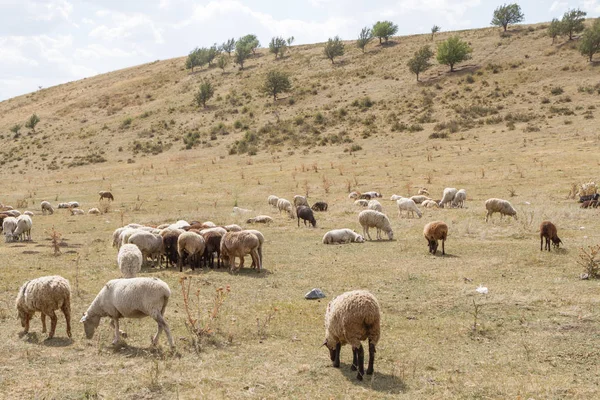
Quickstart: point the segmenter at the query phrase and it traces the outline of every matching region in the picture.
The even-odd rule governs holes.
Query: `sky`
[[[36,90],[143,63],[187,55],[195,46],[205,47],[250,33],[256,34],[264,47],[273,36],[295,37],[295,44],[322,42],[338,34],[344,40],[355,39],[363,26],[371,26],[377,20],[391,20],[399,26],[399,35],[428,32],[435,23],[445,31],[484,27],[489,27],[494,8],[510,0],[382,0],[375,1],[343,0],[217,0],[209,1],[165,0],[0,0],[0,101]],[[568,8],[579,8],[587,12],[589,17],[598,17],[600,13],[600,0],[518,0],[527,23],[550,21],[554,17],[560,17]]]

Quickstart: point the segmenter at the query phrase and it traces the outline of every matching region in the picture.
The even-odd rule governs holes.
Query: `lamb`
[[[428,242],[429,248],[429,252],[434,255],[436,254],[438,246],[438,240],[442,240],[442,255],[445,255],[445,240],[447,239],[448,229],[447,224],[442,221],[434,221],[425,225],[424,229],[423,234],[425,238]]]
[[[301,218],[304,222],[305,227],[306,225],[307,220],[314,227],[316,227],[316,222],[312,209],[307,206],[301,206],[296,209],[296,210],[298,226],[299,228],[299,222]]]
[[[202,235],[192,232],[185,232],[178,236],[177,245],[177,251],[179,258],[178,263],[180,272],[182,272],[184,259],[187,253],[189,259],[189,263],[192,269],[195,270],[195,266],[199,266],[201,257],[204,253],[206,245],[205,241]]]
[[[117,262],[120,270],[124,278],[133,278],[141,271],[141,267],[144,261],[143,255],[137,245],[133,244],[124,244],[119,250],[117,258]]]
[[[513,216],[517,221],[517,211],[513,207],[510,202],[502,199],[495,198],[491,198],[485,201],[485,205],[487,212],[485,220],[487,222],[489,217],[496,212],[500,213],[502,219],[503,215]]]
[[[268,204],[274,207],[277,207],[277,202],[279,199],[279,197],[274,195],[269,195],[268,198]]]
[[[17,227],[17,219],[14,217],[10,216],[5,218],[4,219],[2,225],[2,229],[5,236],[5,242],[11,242],[13,239],[13,233],[16,229]]]
[[[97,215],[101,214],[100,210],[97,208],[92,208],[88,210],[88,214]]]
[[[265,224],[273,222],[273,218],[269,216],[265,215],[259,215],[255,217],[248,219],[246,222],[250,224],[259,223],[265,223]]]
[[[543,239],[546,238],[545,248],[550,252],[550,241],[552,241],[553,246],[558,250],[560,243],[562,243],[561,239],[557,235],[557,228],[552,222],[548,221],[543,221],[540,226],[540,251],[543,251]]]
[[[63,312],[66,322],[66,332],[69,338],[72,338],[70,321],[71,315],[70,303],[71,295],[70,286],[68,280],[60,276],[46,276],[28,281],[22,285],[16,299],[16,306],[21,324],[24,329],[23,335],[29,333],[30,321],[37,311],[41,311],[42,329],[42,333],[46,333],[46,316],[50,317],[51,323],[50,331],[48,335],[48,339],[52,339],[55,333],[57,322],[57,317],[54,311],[59,309]]]
[[[204,239],[205,243],[205,247],[203,256],[206,262],[210,268],[214,268],[214,253],[217,252],[217,268],[221,268],[220,244],[222,239],[223,233],[216,230],[210,229],[200,233]]]
[[[72,216],[73,215],[83,215],[86,213],[82,210],[77,208],[70,208],[69,210]]]
[[[455,195],[454,199],[452,201],[452,206],[455,207],[462,208],[464,207],[464,203],[466,200],[467,195],[465,189],[459,189]]]
[[[369,200],[367,208],[373,210],[380,211],[378,212],[383,212],[383,209],[381,204],[376,200]]]
[[[342,345],[348,344],[352,345],[353,357],[352,370],[358,370],[357,379],[362,381],[364,373],[364,351],[361,341],[368,339],[369,345],[369,359],[366,374],[371,376],[374,371],[374,359],[376,351],[376,346],[380,337],[380,309],[378,301],[370,292],[363,290],[356,290],[340,294],[328,304],[325,316],[325,340],[323,344],[329,349],[331,362],[336,369],[340,367],[340,354]]]
[[[437,202],[433,200],[427,200],[420,204],[424,207],[429,208],[439,208],[438,202]]]
[[[165,312],[171,292],[168,285],[158,278],[137,277],[128,279],[115,279],[108,282],[101,290],[80,320],[84,325],[85,334],[88,339],[92,339],[102,317],[111,317],[111,326],[116,330],[113,344],[117,344],[120,338],[119,319],[123,317],[130,318],[142,318],[148,316],[152,317],[158,324],[158,331],[152,339],[152,344],[156,347],[161,331],[165,331],[170,347],[174,348],[170,330],[164,318]]]
[[[416,204],[420,204],[424,202],[425,201],[430,200],[432,199],[424,195],[415,195],[417,196],[412,196],[410,199]]]
[[[315,203],[314,203],[312,207],[310,208],[314,211],[327,211],[328,209],[328,205],[326,202],[320,201]]]
[[[32,221],[29,215],[22,215],[17,218],[17,225],[13,233],[13,240],[18,240],[16,239],[31,241],[31,235]]]
[[[354,205],[362,207],[368,207],[368,201],[364,199],[359,199],[354,202]]]
[[[129,237],[126,243],[133,244],[138,247],[142,254],[143,265],[146,266],[146,259],[148,258],[158,262],[159,268],[161,265],[161,256],[164,250],[163,239],[160,235],[156,235],[152,233],[140,230],[138,230]]]
[[[349,199],[358,199],[360,195],[360,193],[355,191],[353,192],[351,192],[348,196]]]
[[[281,198],[280,198],[277,203],[277,207],[280,213],[283,211],[287,212],[290,217],[294,218],[292,207],[292,205],[288,200]]]
[[[234,224],[230,224],[223,227],[226,231],[239,231],[244,230],[238,225]]]
[[[373,227],[377,228],[377,239],[380,240],[382,239],[381,235],[381,231],[385,232],[390,240],[393,240],[393,231],[391,227],[390,221],[386,215],[380,212],[373,210],[363,210],[359,215],[359,222],[363,228],[363,237],[368,237],[369,240],[372,240],[369,233],[369,228]]]
[[[110,191],[100,191],[99,194],[100,197],[99,200],[100,201],[105,198],[109,200],[107,201],[114,201],[114,197]]]
[[[402,211],[407,211],[407,216],[409,216],[414,217],[414,213],[416,213],[420,219],[422,216],[422,212],[419,210],[414,201],[408,198],[404,198],[397,201],[398,210],[398,214],[399,218],[402,214]]]
[[[364,238],[360,235],[350,229],[337,229],[327,232],[323,237],[323,244],[332,244],[357,243],[364,243]]]
[[[297,195],[295,195],[293,201],[294,206],[297,208],[300,206],[305,206],[310,207],[307,200],[305,196]]]
[[[443,195],[439,205],[442,209],[447,204],[451,205],[454,198],[458,190],[455,188],[445,188],[443,192]]]
[[[221,240],[220,248],[222,260],[224,264],[229,266],[231,271],[237,270],[238,271],[243,268],[245,255],[250,254],[254,263],[257,267],[257,271],[260,272],[261,266],[260,258],[258,254],[258,249],[260,245],[260,241],[256,235],[250,232],[244,231],[239,232],[227,232]],[[241,259],[239,267],[235,268],[235,259],[237,256]]]

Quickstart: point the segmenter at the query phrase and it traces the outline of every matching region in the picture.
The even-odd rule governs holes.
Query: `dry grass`
[[[162,61],[44,90],[0,104],[0,126],[9,126],[35,110],[42,118],[36,135],[5,145],[25,157],[19,146],[40,140],[28,165],[10,156],[1,170],[6,205],[27,197],[37,210],[40,200],[79,201],[84,210],[98,205],[97,193],[110,185],[116,200],[107,214],[71,216],[60,210],[46,217],[35,211],[32,243],[1,243],[0,343],[0,398],[34,398],[42,393],[49,398],[469,398],[597,398],[597,382],[585,373],[597,369],[600,359],[594,342],[598,324],[597,280],[579,280],[578,248],[598,245],[597,209],[583,210],[565,196],[573,182],[587,181],[596,162],[598,140],[596,123],[582,115],[596,95],[577,91],[578,85],[594,86],[598,73],[567,48],[553,47],[554,55],[547,56],[551,40],[525,28],[502,40],[495,29],[461,32],[475,46],[473,65],[503,65],[495,70],[468,68],[476,82],[465,84],[462,71],[449,77],[441,67],[428,72],[419,88],[404,69],[403,57],[422,44],[424,36],[401,38],[393,48],[372,47],[364,57],[353,49],[335,69],[320,57],[320,46],[301,46],[280,62],[296,73],[294,103],[277,106],[281,122],[306,111],[305,126],[319,110],[330,123],[337,119],[324,108],[351,110],[339,124],[322,128],[320,136],[344,129],[364,150],[348,152],[349,142],[308,148],[301,142],[261,147],[249,164],[247,156],[229,155],[226,146],[245,135],[235,131],[183,152],[181,134],[193,128],[210,130],[216,118],[231,126],[230,108],[239,110],[236,119],[254,113],[251,130],[275,119],[255,90],[261,72],[274,63],[267,55],[248,62],[248,70],[223,76],[212,70],[190,75],[181,70],[182,59]],[[231,214],[234,205],[274,216],[275,223],[259,228],[266,235],[264,273],[244,269],[235,276],[223,271],[144,270],[142,275],[163,278],[173,290],[166,314],[178,351],[169,353],[163,336],[160,349],[152,349],[149,338],[157,326],[151,319],[122,321],[126,344],[112,347],[108,322],[104,320],[92,341],[86,340],[78,320],[105,282],[119,276],[110,235],[115,228],[131,222],[154,224],[182,219],[244,224],[244,219]],[[323,317],[327,301],[342,291],[365,287],[379,298],[384,316],[373,378],[359,384],[350,368],[351,350],[344,346],[340,371],[331,367],[327,351],[319,347],[324,338]],[[32,321],[31,334],[19,339],[20,328],[13,306],[17,290],[25,279],[57,273],[76,283],[78,295],[72,298],[74,342],[65,339],[64,322],[59,318],[56,338],[45,342],[38,317]],[[357,211],[346,195],[351,190],[383,192],[384,211],[390,216],[397,240],[340,246],[322,246],[321,237],[330,229],[348,227],[358,230]],[[439,198],[444,187],[467,188],[466,209],[424,210],[423,219],[399,219],[389,194],[414,195],[418,186],[427,186],[433,198]],[[330,211],[316,214],[318,229],[300,227],[265,203],[269,193],[285,197],[309,193],[309,201],[327,200]],[[198,352],[194,344],[180,284],[181,275],[194,278],[193,314],[211,320],[218,288],[231,288]],[[421,123],[423,131],[392,132],[385,116],[393,109],[407,126],[417,123],[412,107],[422,107],[421,85],[434,92],[432,122]],[[451,228],[446,257],[430,256],[422,232],[424,223],[443,219]],[[190,98],[199,78],[214,75],[220,96],[206,112],[190,108]],[[495,218],[485,224],[483,202],[490,197],[508,196],[514,190],[511,202],[519,211],[519,221]],[[540,253],[537,227],[545,218],[556,223],[565,249]],[[539,100],[560,86],[570,98],[571,126]],[[127,145],[134,140],[155,140],[157,136],[177,144],[159,154],[133,156]],[[471,116],[487,110],[468,107],[475,102],[502,105],[503,124],[480,124]],[[436,122],[459,120],[461,129],[446,139],[428,139]],[[82,167],[64,168],[61,162],[101,152],[108,161]],[[55,258],[44,231],[61,231],[61,255]],[[329,298],[311,303],[302,296],[313,287],[321,287]],[[541,131],[523,133],[532,113]],[[146,111],[154,112],[119,129],[126,116],[140,116]],[[367,96],[375,103],[358,109],[350,104]],[[370,112],[375,116],[376,130],[362,124]],[[139,138],[138,133],[154,126],[155,138]],[[474,292],[480,283],[490,288],[487,297]],[[55,160],[60,170],[37,170]],[[80,139],[81,122],[73,116],[88,118]],[[338,171],[325,177],[327,164]],[[505,121],[513,122],[518,129],[507,130]],[[574,66],[567,72],[561,70],[566,62]],[[59,132],[70,140],[55,140]],[[461,104],[460,116],[451,105]]]

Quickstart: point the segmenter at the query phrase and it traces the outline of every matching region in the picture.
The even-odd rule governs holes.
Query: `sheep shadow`
[[[438,251],[433,256],[437,258],[460,258],[459,256],[447,253],[444,255],[442,255],[442,253]]]
[[[384,243],[396,242],[398,240],[394,239],[391,240],[387,239],[376,239],[372,240],[365,240],[364,244],[365,243],[375,243],[379,244]]]
[[[105,348],[109,349],[114,355],[121,355],[127,358],[150,358],[163,359],[165,355],[180,355],[175,348],[175,350],[166,349],[165,351],[160,345],[155,347],[151,345],[148,347],[142,347],[132,346],[122,341],[121,341],[114,345],[112,343]]]
[[[55,337],[51,339],[48,338],[42,341],[40,344],[47,347],[66,347],[71,345],[74,343],[73,339],[66,337]]]
[[[408,390],[408,386],[406,384],[399,376],[377,372],[377,365],[375,362],[375,370],[373,375],[366,375],[363,377],[363,381],[359,381],[356,377],[357,375],[357,371],[351,371],[351,364],[341,363],[339,370],[349,381],[355,385],[367,388],[369,388],[378,392],[383,392],[391,394],[397,394],[404,393]]]

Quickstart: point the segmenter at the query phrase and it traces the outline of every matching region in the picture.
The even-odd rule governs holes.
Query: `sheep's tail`
[[[164,316],[169,299],[169,296],[165,295],[163,297],[163,305],[161,309],[161,315]]]

